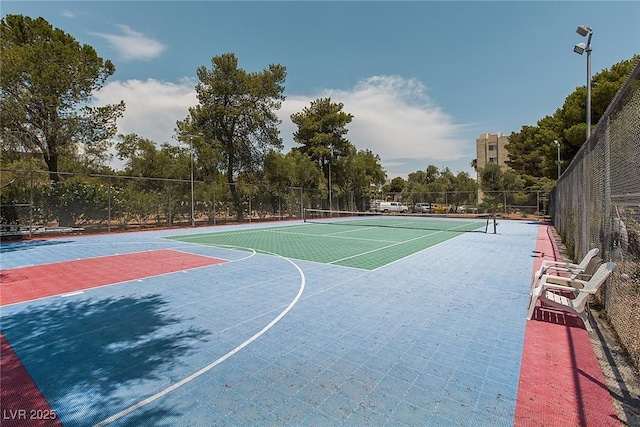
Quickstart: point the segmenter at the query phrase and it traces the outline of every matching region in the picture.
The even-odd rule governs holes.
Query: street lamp
[[[592,28],[586,25],[582,25],[577,28],[576,32],[581,36],[584,37],[588,36],[587,43],[581,42],[574,46],[574,52],[581,55],[586,51],[587,55],[587,83],[586,118],[586,139],[589,139],[591,132],[591,50],[592,52],[591,43],[593,32]]]
[[[554,142],[557,147],[557,179],[559,180],[561,174],[560,155],[560,145],[559,141],[555,140],[554,141]]]

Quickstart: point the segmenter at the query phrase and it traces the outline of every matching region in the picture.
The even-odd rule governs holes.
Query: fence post
[[[605,123],[604,136],[604,151],[603,202],[603,217],[604,223],[602,226],[604,233],[604,250],[607,254],[611,247],[612,249],[611,228],[612,222],[611,215],[612,211],[611,206],[611,187],[610,164],[611,159],[610,146],[610,116],[608,116]],[[604,285],[604,290],[601,294],[603,300],[602,303],[607,313],[612,308],[608,306],[608,287],[606,281]]]
[[[112,202],[111,194],[112,184],[112,180],[111,176],[109,176],[108,183],[108,232],[111,232],[111,219],[112,205],[111,200]]]
[[[604,136],[604,155],[603,198],[603,211],[604,224],[602,225],[604,234],[603,248],[605,253],[609,253],[612,248],[611,230],[612,220],[611,215],[612,211],[611,206],[611,193],[610,160],[610,117],[608,117],[605,123]]]
[[[34,175],[33,177],[34,172],[32,169],[30,172],[30,192],[29,215],[29,237],[32,237],[33,233],[33,216],[34,194]]]
[[[507,216],[507,198],[506,191],[503,191],[503,207],[505,216]]]

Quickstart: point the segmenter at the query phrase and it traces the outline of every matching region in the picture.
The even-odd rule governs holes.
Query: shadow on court
[[[33,249],[37,247],[48,246],[55,246],[70,243],[73,241],[65,240],[22,240],[18,241],[4,242],[0,243],[0,253],[4,253],[20,251]]]
[[[586,329],[584,323],[577,317],[564,312],[557,311],[546,309],[542,307],[536,307],[532,316],[532,320],[565,326],[573,328]]]
[[[64,425],[91,425],[138,402],[174,382],[170,375],[179,358],[189,354],[201,341],[206,340],[210,332],[181,325],[184,319],[166,313],[165,302],[159,295],[147,295],[139,298],[124,297],[89,301],[71,301],[43,306],[28,306],[18,312],[2,317],[2,331],[27,370]],[[176,408],[166,407],[143,408],[133,415],[143,417],[145,425],[156,425],[172,416],[180,416]],[[2,375],[12,375],[10,370]]]

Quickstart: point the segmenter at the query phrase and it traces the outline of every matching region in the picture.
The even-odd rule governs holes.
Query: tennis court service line
[[[301,268],[294,262],[290,259],[274,253],[269,253],[285,260],[294,266],[297,270],[300,276],[300,285],[297,293],[295,297],[283,311],[263,328],[241,344],[211,363],[180,381],[141,401],[93,425],[93,427],[103,427],[121,418],[166,395],[176,389],[209,371],[218,365],[231,357],[256,340],[270,329],[284,317],[295,305],[301,297],[305,288],[306,278]]]
[[[352,259],[372,253],[390,248],[396,246],[408,243],[428,237],[432,236],[439,233],[441,233],[444,231],[436,231],[431,233],[416,237],[411,239],[398,242],[385,246],[367,251],[354,255],[349,256],[344,258],[329,262],[328,264],[334,264],[350,259]]]
[[[339,238],[351,240],[359,240],[372,242],[387,243],[397,243],[394,241],[384,240],[352,237],[336,236],[336,234],[354,232],[361,232],[363,228],[356,228],[353,230],[346,230],[339,232],[320,234],[294,233],[287,232],[283,232],[271,229],[262,231],[267,231],[276,234],[289,235],[293,235],[309,237],[322,237]]]

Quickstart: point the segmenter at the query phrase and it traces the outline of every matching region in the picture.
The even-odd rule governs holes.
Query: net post
[[[497,234],[497,214],[498,213],[494,212],[493,219],[493,234]]]

